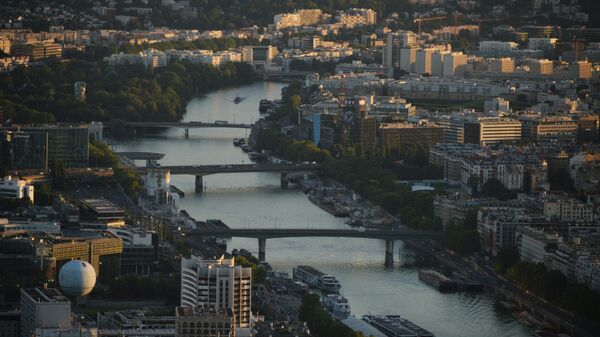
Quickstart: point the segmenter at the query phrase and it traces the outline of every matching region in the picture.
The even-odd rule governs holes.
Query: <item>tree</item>
[[[495,259],[495,269],[497,273],[501,274],[505,274],[509,268],[513,266],[519,259],[519,253],[517,249],[513,248],[505,248],[503,247],[498,253]]]

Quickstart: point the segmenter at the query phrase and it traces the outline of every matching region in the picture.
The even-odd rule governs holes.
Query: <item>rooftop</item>
[[[20,291],[25,294],[29,297],[35,301],[39,303],[44,302],[69,302],[68,298],[66,297],[55,288],[24,288]]]

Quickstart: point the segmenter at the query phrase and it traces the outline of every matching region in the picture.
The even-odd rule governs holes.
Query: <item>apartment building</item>
[[[481,117],[476,119],[464,122],[464,142],[483,145],[488,145],[503,142],[510,142],[519,141],[521,138],[521,122],[517,120],[507,118],[485,117]]]

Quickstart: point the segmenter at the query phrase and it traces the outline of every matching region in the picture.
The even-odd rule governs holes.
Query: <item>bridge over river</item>
[[[264,172],[280,172],[282,175],[282,184],[285,184],[286,174],[294,172],[299,172],[314,171],[320,169],[320,165],[311,163],[303,164],[276,164],[267,163],[263,164],[241,164],[219,165],[189,165],[167,166],[160,166],[158,169],[169,170],[172,175],[196,175],[196,188],[203,188],[203,176],[212,174],[233,173]],[[141,167],[136,167],[131,169],[138,174],[144,174],[153,168]]]
[[[259,261],[265,261],[266,255],[266,240],[276,238],[299,237],[338,237],[361,238],[385,240],[386,244],[385,261],[386,266],[393,266],[394,240],[407,239],[442,238],[442,232],[404,229],[400,230],[364,230],[342,229],[274,229],[270,228],[262,229],[239,229],[217,228],[211,228],[209,229],[201,229],[187,230],[184,234],[188,236],[215,237],[236,237],[257,238],[259,246]]]

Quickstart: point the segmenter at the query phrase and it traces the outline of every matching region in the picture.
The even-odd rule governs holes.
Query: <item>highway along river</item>
[[[342,238],[287,238],[267,240],[266,259],[277,270],[291,273],[293,267],[300,264],[308,264],[336,276],[342,284],[343,295],[349,299],[354,315],[390,313],[399,314],[442,337],[529,336],[528,329],[522,326],[508,314],[497,310],[491,297],[480,294],[443,294],[417,280],[417,268],[412,267],[416,254],[397,241],[394,268],[384,269],[385,242],[377,240]],[[213,174],[204,178],[205,193],[195,194],[194,176],[172,176],[172,183],[187,193],[178,205],[198,220],[221,219],[232,228],[256,227],[287,228],[347,228],[342,219],[336,218],[312,204],[300,190],[280,189],[280,177],[278,173]],[[184,138],[184,129],[171,129],[156,135],[140,137],[115,144],[118,151],[145,151],[165,153],[162,165],[227,164],[249,163],[248,155],[232,145],[232,138],[247,136],[248,131],[240,129],[191,129],[188,140]],[[284,84],[259,82],[248,86],[220,90],[189,101],[184,121],[210,122],[221,120],[238,123],[251,123],[259,118],[258,103],[261,98],[278,98]],[[258,255],[258,245],[255,239],[233,238],[227,249],[245,248]],[[236,96],[247,97],[238,104],[232,103]]]

